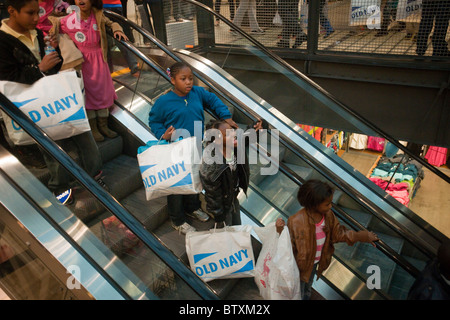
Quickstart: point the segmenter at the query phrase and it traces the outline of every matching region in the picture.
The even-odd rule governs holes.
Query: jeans
[[[167,195],[167,201],[168,205],[169,215],[172,221],[175,226],[179,226],[186,222],[186,213],[190,214],[191,213],[199,209],[201,204],[198,194],[182,195]]]
[[[241,0],[235,16],[233,21],[236,25],[240,27],[242,23],[242,21],[246,13],[248,17],[251,31],[255,31],[259,30],[259,27],[256,16],[256,0]]]
[[[299,23],[298,18],[298,8],[299,0],[280,0],[278,3],[278,8],[280,16],[282,20],[282,30],[281,34],[283,40],[288,41],[291,35],[298,37],[302,34],[302,29]]]
[[[69,143],[72,142],[76,145],[80,159],[82,168],[92,177],[96,175],[100,170],[102,166],[101,154],[100,153],[91,131],[83,133],[70,138],[54,141],[65,150]],[[60,194],[71,187],[72,177],[62,165],[45,151],[41,149],[45,161],[50,174],[50,178],[48,184],[49,189],[56,194]]]
[[[316,274],[318,264],[319,263],[315,264],[312,271],[308,282],[307,283],[302,281],[300,282],[301,288],[302,301],[303,300],[310,300],[311,294],[312,286],[314,279],[314,277]]]

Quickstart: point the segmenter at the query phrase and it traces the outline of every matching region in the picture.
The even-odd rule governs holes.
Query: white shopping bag
[[[255,271],[255,281],[260,291],[261,296],[265,299],[270,300],[301,300],[300,281],[300,274],[294,257],[288,228],[285,226],[280,236],[276,230],[275,223],[272,223],[267,226],[254,228],[254,230],[260,239],[263,245],[256,264]]]
[[[0,91],[7,97],[25,114],[54,140],[58,140],[71,137],[91,130],[89,124],[86,114],[84,99],[80,83],[75,71],[72,71],[44,77],[30,85],[7,81],[0,81]],[[3,117],[8,134],[13,143],[17,145],[27,145],[35,143],[33,139],[9,117],[3,112]]]
[[[186,235],[186,249],[191,269],[204,281],[207,282],[215,279],[253,277],[254,275],[254,256],[251,241],[251,226],[245,225],[229,226],[219,229],[212,229],[208,231],[188,232]]]
[[[147,200],[173,194],[194,194],[202,192],[202,186],[199,174],[199,170],[201,159],[197,146],[196,137],[194,136],[171,143],[165,141],[149,141],[146,146],[139,147],[137,157],[145,189]]]
[[[415,22],[420,23],[421,12],[422,8],[422,0],[399,0],[398,3],[396,16],[396,20],[398,21],[411,22]]]
[[[351,0],[350,10],[349,25],[352,26],[367,25],[370,29],[374,29],[374,25],[379,25],[380,15],[380,10],[381,0]]]

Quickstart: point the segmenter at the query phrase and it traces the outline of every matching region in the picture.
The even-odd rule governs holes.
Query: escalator
[[[328,181],[336,187],[334,211],[349,228],[375,230],[381,239],[375,249],[361,244],[350,247],[336,244],[336,253],[332,264],[315,288],[324,298],[365,299],[404,299],[409,287],[426,262],[435,256],[436,250],[443,237],[431,227],[424,228],[409,221],[401,208],[382,192],[369,185],[363,176],[301,130],[294,130],[291,122],[275,109],[265,108],[265,102],[221,71],[215,73],[213,64],[190,60],[192,54],[176,55],[149,34],[130,23],[130,26],[152,42],[150,47],[136,49],[131,43],[123,43],[123,47],[135,53],[142,66],[139,78],[120,72],[114,77],[118,98],[111,112],[111,127],[119,133],[119,137],[99,143],[103,161],[104,180],[110,190],[104,190],[79,167],[74,146],[68,146],[68,155],[49,139],[30,121],[17,111],[9,101],[0,95],[2,109],[73,175],[76,181],[74,205],[61,206],[45,186],[48,175],[45,169],[25,165],[6,148],[2,148],[1,175],[2,224],[14,232],[23,230],[36,240],[42,255],[61,264],[59,272],[51,270],[59,285],[66,283],[63,270],[78,265],[84,276],[76,278],[87,291],[85,296],[97,299],[259,299],[253,279],[217,280],[206,285],[188,269],[183,237],[170,226],[165,197],[146,202],[136,155],[137,148],[150,140],[156,140],[146,124],[149,111],[155,99],[172,87],[164,70],[182,56],[192,67],[201,85],[218,94],[233,110],[233,119],[244,127],[259,117],[263,118],[269,128],[269,142],[279,130],[280,152],[274,152],[275,144],[266,147],[270,153],[260,152],[259,162],[251,165],[251,185],[247,197],[240,195],[241,211],[244,223],[265,225],[281,217],[286,218],[299,209],[293,196],[300,185],[307,179],[316,178]],[[370,289],[366,286],[368,266],[377,265],[381,270],[381,288]],[[126,70],[126,64],[120,52],[116,50],[112,52],[114,71]],[[21,263],[39,260],[49,269],[54,265],[36,254],[33,244],[29,249],[35,253]],[[273,166],[278,170],[275,175],[261,175],[261,169]],[[205,224],[192,222],[199,230],[212,228],[211,221]],[[126,226],[115,229],[115,217]],[[13,292],[15,288],[2,286],[8,292]],[[20,259],[21,255],[15,253],[12,258]],[[258,253],[258,244],[256,240],[254,252]],[[121,19],[111,13],[110,18]],[[25,242],[21,246],[25,249],[29,244]],[[215,116],[207,113],[206,118]]]
[[[167,79],[164,70],[174,62],[182,59],[190,65],[199,80],[199,85],[203,85],[223,98],[233,110],[233,119],[244,127],[254,121],[255,117],[260,117],[269,123],[269,127],[279,129],[281,140],[279,159],[279,174],[269,176],[258,174],[261,164],[252,165],[251,191],[248,198],[241,196],[242,211],[247,213],[258,224],[266,225],[280,216],[286,218],[300,208],[293,196],[302,182],[311,178],[329,179],[338,190],[334,200],[336,213],[349,227],[360,229],[367,228],[379,232],[383,240],[375,251],[362,244],[349,248],[340,245],[341,254],[336,253],[336,267],[329,269],[329,278],[337,277],[327,283],[334,287],[333,282],[341,282],[342,269],[358,269],[348,273],[347,284],[337,290],[346,297],[353,297],[352,289],[359,292],[359,298],[377,297],[402,299],[406,297],[407,289],[428,260],[434,256],[441,241],[447,238],[405,207],[379,190],[357,171],[295,126],[285,115],[220,67],[195,52],[183,50],[166,50],[160,44],[159,49],[151,48],[140,48],[156,64],[160,64],[160,74]],[[150,102],[158,96],[152,96],[153,92],[163,93],[167,88],[158,81],[152,80],[160,89],[146,86],[148,80],[143,74],[137,81],[128,82],[120,79],[115,80],[125,87],[136,89],[148,97],[144,99]],[[378,265],[384,274],[382,286],[384,291],[375,294],[370,290],[361,290],[365,283],[370,265]],[[374,135],[384,134],[344,108],[335,112],[349,121],[349,125]],[[323,108],[329,107],[323,102],[333,100],[321,89],[316,86],[315,91],[311,90],[312,84],[308,82],[303,84],[315,99],[323,103]],[[147,106],[142,106],[142,99],[138,98],[136,103],[128,102],[129,108],[144,116],[140,119],[146,123],[148,112]],[[339,104],[334,100],[332,106],[335,110]],[[383,135],[397,144],[399,143],[385,134]],[[139,30],[138,26],[130,23],[135,30]],[[443,181],[449,178],[438,174]],[[122,19],[113,15],[112,18]],[[247,48],[249,53],[254,51]]]

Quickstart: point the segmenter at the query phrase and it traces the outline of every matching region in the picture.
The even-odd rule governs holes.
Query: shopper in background
[[[298,11],[299,0],[278,0],[278,11],[281,17],[282,21],[282,30],[281,35],[282,39],[277,42],[277,46],[283,48],[290,48],[290,37],[293,36],[295,37],[293,48],[299,47],[303,42],[307,40],[307,35],[303,31],[298,19],[299,14]]]
[[[408,294],[408,300],[450,300],[450,240],[446,239],[439,247],[436,259],[431,260],[426,266],[419,277],[417,277]]]
[[[239,27],[241,27],[243,19],[246,13],[248,17],[250,26],[250,33],[256,35],[260,34],[264,34],[264,30],[261,29],[257,21],[256,10],[256,0],[241,0],[235,16],[233,22],[233,23]]]
[[[417,44],[416,53],[420,56],[424,55],[428,46],[428,38],[432,29],[434,28],[433,34],[431,38],[431,41],[433,49],[432,55],[435,56],[450,57],[450,53],[447,42],[445,41],[450,19],[450,0],[422,0],[422,14],[417,37]]]

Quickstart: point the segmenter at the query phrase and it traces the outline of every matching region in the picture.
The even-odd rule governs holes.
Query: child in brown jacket
[[[299,202],[303,208],[289,218],[287,224],[291,238],[294,256],[300,271],[302,299],[307,300],[310,298],[314,274],[319,278],[323,272],[330,264],[332,255],[334,252],[334,243],[341,242],[346,242],[349,246],[359,241],[371,243],[375,246],[374,242],[379,240],[375,233],[367,231],[357,231],[349,230],[339,223],[336,217],[331,210],[334,189],[326,183],[318,180],[309,180],[300,187],[297,197]],[[276,222],[276,229],[280,234],[285,224],[284,220],[280,218]]]

